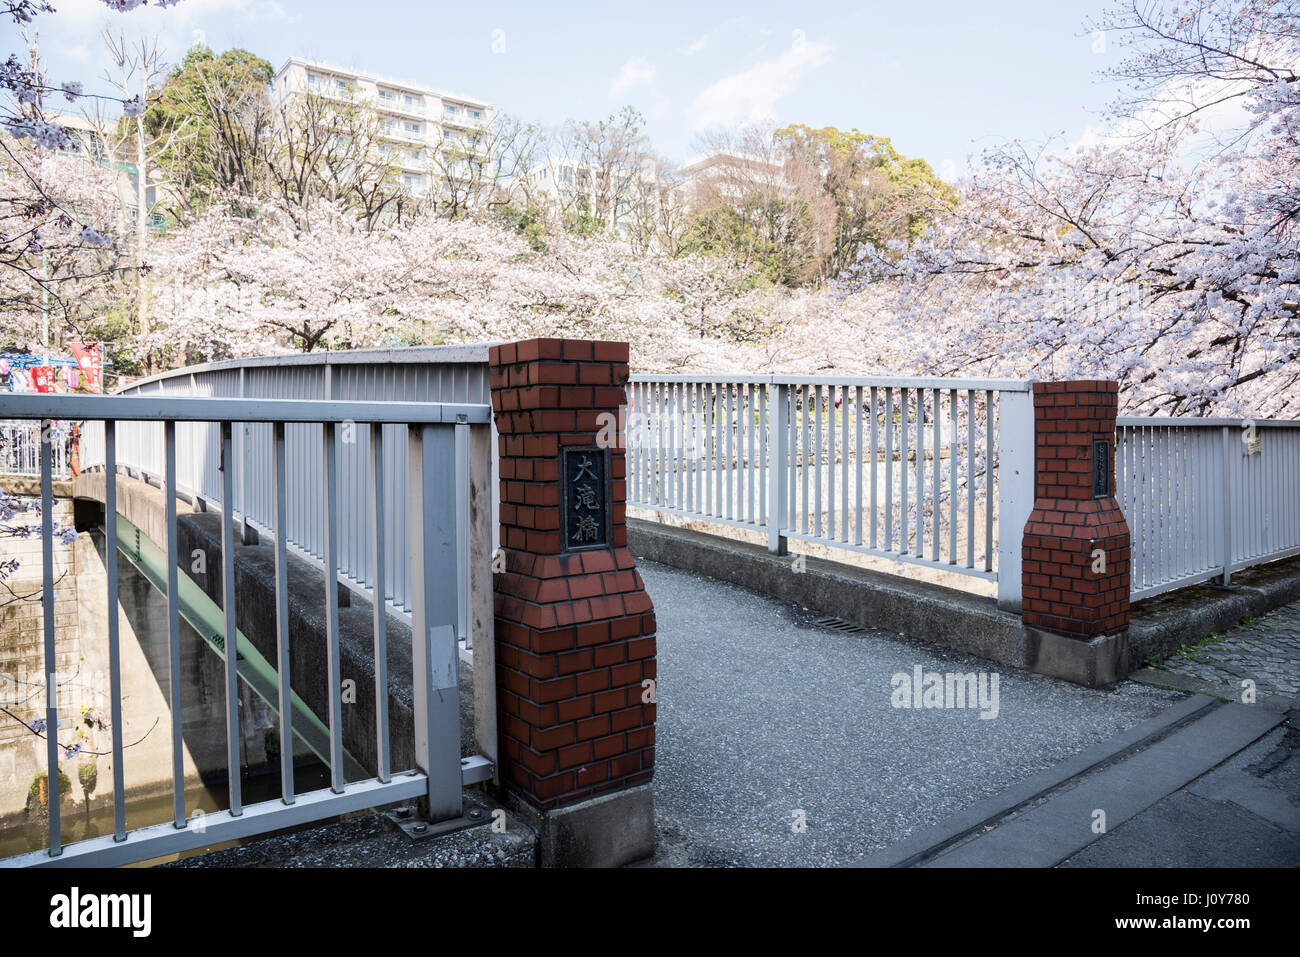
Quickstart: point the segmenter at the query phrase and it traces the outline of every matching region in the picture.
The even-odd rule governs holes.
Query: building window
[[[412,109],[416,108],[419,102],[417,98],[414,96],[407,94],[403,96],[403,102],[405,106]]]
[[[421,131],[420,123],[407,121],[403,123],[403,127],[406,132],[410,134],[419,134]]]
[[[448,117],[454,118],[458,116],[460,111],[458,107],[452,105],[444,104],[444,114]]]
[[[482,119],[482,112],[479,110],[467,110],[467,114],[471,120],[477,121]]]
[[[385,103],[393,103],[396,99],[396,95],[389,91],[381,89],[378,92],[379,100]]]
[[[568,183],[572,183],[573,179],[573,171],[571,167],[567,166],[561,166],[559,173],[559,178],[561,182]]]

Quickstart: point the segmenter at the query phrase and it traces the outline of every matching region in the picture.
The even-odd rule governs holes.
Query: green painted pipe
[[[179,613],[224,662],[225,658],[225,624],[222,609],[194,582],[184,574],[177,574]],[[119,550],[161,594],[166,595],[166,553],[119,513],[117,517],[117,539]],[[237,675],[278,715],[278,673],[243,633],[237,630]],[[329,729],[300,698],[297,693],[290,691],[293,735],[328,768],[329,764]],[[357,781],[372,777],[352,755],[344,750],[345,781]]]

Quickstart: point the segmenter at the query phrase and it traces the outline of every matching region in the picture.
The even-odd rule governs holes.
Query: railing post
[[[424,810],[431,822],[458,817],[462,812],[462,783],[460,770],[458,656],[456,633],[459,591],[459,564],[455,483],[445,481],[457,466],[455,427],[420,425],[409,429],[410,569],[413,649],[414,721],[416,764],[429,778]]]
[[[502,566],[495,578],[495,637],[500,775],[508,805],[532,823],[539,836],[538,856],[542,866],[618,866],[651,854],[654,843],[652,775],[654,764],[657,666],[654,609],[627,544],[625,444],[621,431],[607,431],[627,402],[628,343],[535,339],[492,346],[489,355],[493,408],[500,437]]]
[[[769,390],[775,388],[775,401],[768,406],[774,408],[775,420],[768,443],[769,459],[768,475],[769,491],[769,504],[767,512],[768,548],[771,553],[778,555],[787,555],[788,541],[782,533],[788,512],[789,402],[788,385],[777,383],[768,386]]]
[[[239,470],[240,540],[243,545],[256,544],[256,537],[249,524],[249,510],[248,499],[251,483],[249,478],[251,453],[251,437],[249,423],[240,423],[240,443]],[[247,397],[246,380],[246,369],[241,367],[239,371],[239,398]]]
[[[1118,384],[1110,380],[1034,382],[1035,446],[1034,504],[1023,532],[1023,622],[1027,627],[1081,641],[1118,635],[1128,629],[1131,594],[1131,540],[1129,527],[1115,496],[1115,438]],[[1118,642],[1111,642],[1110,659],[1095,659],[1087,676],[1072,679],[1091,684],[1114,680],[1124,667]],[[1002,566],[999,577],[1015,571]]]
[[[1232,453],[1234,445],[1230,427],[1222,427],[1223,450],[1223,563],[1222,586],[1231,585],[1232,545],[1232,525],[1231,516],[1232,506],[1231,473]]]
[[[1022,532],[1034,505],[1035,449],[1036,435],[1032,391],[999,393],[997,497],[998,511],[998,606],[1004,610],[1020,614],[1022,602]],[[995,428],[991,403],[987,411],[987,430]],[[985,461],[986,477],[992,478],[993,461]],[[990,497],[984,507],[991,508],[993,503]]]

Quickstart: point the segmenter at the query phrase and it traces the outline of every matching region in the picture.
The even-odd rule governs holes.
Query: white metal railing
[[[486,345],[339,352],[231,360],[161,374],[128,387],[122,394],[267,399],[333,399],[351,401],[464,402],[490,406]],[[375,564],[374,544],[365,522],[372,493],[366,479],[371,447],[371,430],[346,427],[339,451],[341,509],[339,515],[340,582],[365,592],[371,589]],[[287,529],[290,546],[301,557],[320,568],[323,557],[323,502],[317,478],[323,449],[320,427],[288,425],[286,432],[288,475],[292,494]],[[410,609],[410,576],[406,554],[411,523],[397,504],[407,499],[407,450],[399,426],[384,426],[384,531],[385,595],[398,615],[406,618]],[[236,482],[233,499],[245,541],[251,537],[243,528],[266,532],[275,508],[269,424],[237,423],[235,445]],[[219,501],[221,482],[218,428],[213,423],[178,424],[178,488],[205,504]],[[124,423],[118,435],[120,466],[155,480],[163,473],[159,423]],[[91,428],[83,441],[82,468],[102,463],[102,433]],[[468,537],[468,485],[458,490],[461,541]],[[472,644],[468,611],[456,625],[461,641]],[[469,570],[463,569],[461,586],[466,597],[470,588]],[[494,468],[490,493],[494,502],[497,494]],[[469,423],[464,427],[493,429],[493,425]],[[494,548],[498,530],[493,520]]]
[[[0,421],[0,475],[32,478],[39,477],[41,456],[41,423],[9,419]],[[52,424],[51,444],[53,459],[53,477],[58,480],[67,479],[71,474],[71,460],[75,434],[73,426],[80,423],[60,422]]]
[[[1020,610],[1020,536],[1033,503],[1034,421],[1028,380],[778,376],[632,376],[630,387],[628,502],[634,506],[764,532],[771,551],[782,553],[787,539],[803,540],[997,581],[1000,606]]]
[[[1134,600],[1217,578],[1228,585],[1233,571],[1300,553],[1300,421],[1212,419],[1120,418],[1117,423],[1116,468],[1117,498],[1130,526],[1132,594]]]
[[[167,601],[173,821],[128,831],[125,822],[122,702],[118,614],[106,614],[115,833],[64,846],[61,839],[59,765],[63,756],[59,728],[73,729],[78,721],[65,711],[61,726],[57,685],[52,510],[54,449],[45,430],[40,456],[45,716],[38,733],[47,739],[49,849],[0,860],[0,866],[112,865],[144,860],[396,801],[420,797],[432,821],[460,816],[462,786],[488,777],[487,761],[461,761],[455,629],[462,593],[456,585],[469,559],[457,534],[456,478],[469,468],[460,439],[465,422],[487,424],[491,407],[479,404],[188,398],[152,395],[102,397],[25,395],[4,397],[4,415],[46,424],[53,419],[99,422],[105,477],[116,474],[119,436],[132,423],[147,423],[155,432],[164,493],[166,533],[164,577]],[[338,590],[332,583],[340,564],[342,432],[349,427],[369,433],[371,454],[363,481],[370,485],[369,509],[362,517],[383,556],[385,506],[389,501],[408,526],[415,728],[415,770],[390,771],[386,614],[383,602],[373,602],[377,752],[377,776],[360,782],[345,781]],[[176,498],[180,463],[199,450],[182,442],[179,425],[215,422],[218,445],[223,641],[229,808],[202,818],[202,827],[190,828],[185,805],[183,702],[189,692],[183,687],[180,652],[180,593]],[[238,660],[255,651],[236,628],[234,571],[236,422],[264,424],[271,468],[266,480],[273,507],[269,517],[275,565],[275,632],[282,798],[244,806],[241,798]],[[312,483],[319,487],[326,575],[324,622],[328,678],[328,788],[298,795],[294,789],[289,637],[287,534],[294,493]],[[116,482],[105,481],[106,608],[118,608]],[[405,498],[386,499],[386,428],[392,426],[409,452]],[[292,478],[288,431],[295,425],[321,434],[320,457]],[[372,569],[376,594],[386,587],[383,561]]]

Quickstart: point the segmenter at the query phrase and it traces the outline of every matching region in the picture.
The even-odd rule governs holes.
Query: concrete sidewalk
[[[654,783],[659,845],[653,863],[661,866],[846,865],[903,839],[1168,709],[1184,695],[1129,682],[1105,691],[1089,689],[940,649],[888,632],[844,632],[817,622],[816,614],[709,578],[638,560],[638,567],[656,607],[658,627],[658,724]],[[998,673],[997,717],[984,720],[977,709],[895,708],[894,675],[914,676],[917,667],[924,673]]]

